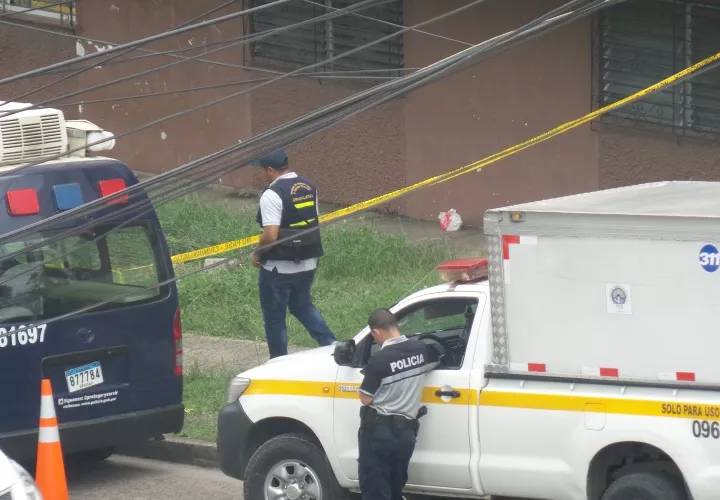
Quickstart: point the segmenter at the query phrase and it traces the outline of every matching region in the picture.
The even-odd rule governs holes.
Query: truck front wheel
[[[324,452],[302,434],[283,434],[269,440],[259,447],[249,461],[246,470],[243,493],[246,500],[265,500],[269,498],[281,500],[337,500],[345,498],[347,494],[340,488]]]
[[[656,473],[635,473],[622,477],[610,485],[602,496],[602,500],[687,500],[687,495],[682,481],[676,477],[668,474]]]

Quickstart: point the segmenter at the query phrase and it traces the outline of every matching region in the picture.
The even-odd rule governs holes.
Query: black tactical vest
[[[277,179],[269,189],[275,192],[281,198],[283,205],[278,241],[315,227],[318,229],[297,236],[287,241],[276,245],[262,255],[262,260],[278,260],[298,262],[302,260],[324,256],[316,208],[317,192],[315,185],[305,178],[299,177]],[[256,221],[262,227],[261,209],[258,209]]]

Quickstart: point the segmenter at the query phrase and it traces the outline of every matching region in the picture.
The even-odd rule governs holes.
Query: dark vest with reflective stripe
[[[281,198],[283,205],[278,239],[280,240],[314,227],[318,229],[293,238],[288,241],[276,245],[262,255],[262,260],[276,260],[297,261],[324,256],[324,252],[320,235],[319,222],[317,218],[317,190],[314,184],[302,177],[277,179],[269,189],[275,192]],[[258,208],[257,222],[262,228],[262,219],[261,210]]]

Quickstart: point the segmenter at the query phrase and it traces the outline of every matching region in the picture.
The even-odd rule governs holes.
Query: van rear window
[[[156,232],[152,225],[136,223],[120,227],[105,225],[55,241],[49,242],[54,235],[60,232],[47,232],[26,241],[16,241],[0,246],[0,256],[18,252],[19,254],[0,262],[0,322],[50,318],[62,315],[112,299],[112,303],[96,308],[102,310],[118,308],[159,299],[166,288],[156,286],[164,275],[161,253]],[[25,251],[29,246],[45,241],[49,243],[41,248]]]

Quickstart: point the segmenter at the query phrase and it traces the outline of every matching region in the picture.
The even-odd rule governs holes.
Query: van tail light
[[[174,350],[174,376],[183,376],[183,358],[182,335],[182,326],[181,322],[180,309],[178,308],[174,317],[173,328]]]

